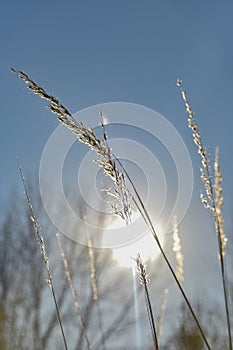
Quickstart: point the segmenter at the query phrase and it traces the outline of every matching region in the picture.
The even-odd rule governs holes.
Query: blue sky
[[[11,66],[24,70],[48,90],[62,99],[72,112],[103,102],[120,101],[137,103],[154,109],[171,121],[181,134],[191,152],[194,150],[185,120],[184,108],[175,84],[177,77],[183,79],[198,120],[199,125],[206,143],[212,147],[218,144],[220,148],[225,187],[228,195],[232,195],[232,146],[231,137],[233,121],[231,103],[232,92],[233,54],[232,36],[233,28],[232,15],[233,5],[231,1],[218,2],[206,1],[187,2],[149,1],[143,3],[139,1],[101,1],[95,2],[67,1],[59,1],[55,3],[27,1],[21,2],[12,1],[2,4],[0,25],[1,55],[0,59],[1,71],[1,108],[2,114],[1,141],[1,193],[5,194],[10,187],[18,183],[15,158],[19,156],[27,173],[36,173],[43,148],[49,136],[57,124],[53,117],[44,109],[43,104],[26,90],[24,85],[7,70]],[[232,200],[226,200],[232,210]]]
[[[62,1],[52,1],[2,1],[0,15],[0,31],[1,53],[0,57],[1,115],[0,141],[1,157],[1,180],[0,184],[1,202],[6,198],[11,188],[21,186],[16,163],[16,156],[20,158],[25,174],[30,175],[37,175],[42,152],[47,141],[57,125],[55,118],[44,107],[44,103],[30,93],[22,82],[9,71],[9,66],[24,70],[36,81],[61,100],[74,113],[84,108],[101,103],[118,101],[140,104],[158,111],[174,125],[182,136],[191,154],[196,178],[193,204],[187,215],[192,216],[196,223],[197,237],[201,238],[200,227],[204,232],[211,224],[198,201],[199,193],[202,186],[198,178],[199,159],[187,126],[185,111],[176,84],[176,78],[182,79],[186,88],[203,137],[204,143],[210,146],[212,155],[216,144],[220,147],[221,165],[224,179],[225,217],[227,234],[232,232],[233,222],[233,164],[232,160],[233,146],[232,138],[233,122],[232,102],[233,90],[233,2],[229,0],[221,1],[183,1],[134,0]],[[199,256],[192,256],[194,250],[206,256],[205,245],[198,247],[199,241],[187,245],[188,260],[198,264]],[[195,272],[188,264],[185,272],[196,273],[197,277],[191,280],[190,291],[199,279],[200,270]],[[190,226],[187,218],[184,222],[184,232]],[[189,243],[189,234],[184,239],[184,244]],[[202,260],[201,271],[207,268]]]
[[[5,196],[9,189],[19,183],[15,157],[19,157],[27,174],[37,173],[42,150],[48,138],[58,124],[44,107],[43,103],[29,93],[25,86],[11,74],[8,68],[12,66],[26,71],[35,80],[61,99],[73,112],[95,104],[114,101],[133,102],[155,109],[173,123],[184,139],[190,151],[194,150],[189,131],[186,126],[184,108],[175,84],[178,77],[184,81],[206,145],[213,147],[218,143],[220,150],[226,197],[229,213],[233,212],[232,198],[233,193],[232,184],[232,129],[233,123],[231,102],[232,98],[233,54],[232,36],[233,28],[232,16],[233,6],[232,2],[202,1],[189,2],[181,1],[101,1],[84,1],[62,1],[50,2],[42,1],[4,2],[1,7],[0,22],[1,57],[0,56],[1,82],[1,193]],[[194,154],[193,161],[198,160]]]

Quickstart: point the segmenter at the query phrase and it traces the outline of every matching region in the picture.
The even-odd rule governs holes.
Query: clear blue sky
[[[1,87],[1,134],[0,138],[1,160],[1,183],[0,190],[4,197],[12,186],[18,185],[19,181],[15,158],[19,157],[27,174],[37,173],[42,151],[47,140],[57,123],[38,98],[32,96],[25,87],[9,70],[11,66],[24,70],[49,91],[59,97],[74,112],[86,107],[103,102],[118,101],[134,102],[155,109],[173,123],[183,137],[190,151],[194,151],[189,130],[186,126],[184,107],[175,84],[178,77],[184,81],[206,144],[212,147],[219,144],[224,178],[225,198],[229,215],[233,212],[232,157],[233,145],[232,141],[233,119],[232,111],[233,53],[233,1],[163,1],[149,0],[144,2],[136,0],[126,1],[99,0],[95,1],[20,1],[13,1],[3,2],[1,6],[0,27],[1,53],[0,57]],[[198,158],[194,154],[194,165]]]

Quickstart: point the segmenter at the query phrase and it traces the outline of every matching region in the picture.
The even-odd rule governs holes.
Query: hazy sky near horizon
[[[210,146],[213,154],[215,145],[220,147],[221,161],[224,178],[225,198],[229,214],[233,212],[232,197],[233,193],[232,178],[233,171],[232,156],[232,132],[233,122],[231,102],[232,98],[233,48],[232,42],[233,24],[232,20],[233,10],[233,2],[201,1],[190,2],[180,1],[147,1],[143,3],[139,1],[101,1],[96,2],[86,1],[59,1],[49,3],[45,1],[4,2],[1,7],[0,35],[1,47],[0,65],[1,73],[1,186],[1,197],[5,198],[10,189],[19,183],[16,162],[16,157],[20,158],[26,174],[37,174],[42,151],[49,137],[57,125],[54,117],[44,108],[44,104],[27,90],[22,82],[8,70],[11,66],[24,70],[36,81],[62,100],[73,112],[100,103],[116,101],[140,104],[158,111],[174,125],[182,136],[190,152],[195,151],[187,125],[185,112],[176,84],[176,79],[181,77],[187,90],[206,145]],[[193,153],[194,168],[197,174],[198,157]]]

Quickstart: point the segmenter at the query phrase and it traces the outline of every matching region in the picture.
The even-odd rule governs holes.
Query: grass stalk
[[[159,350],[159,348],[156,330],[154,319],[153,312],[151,304],[148,286],[149,282],[150,284],[150,279],[146,271],[146,266],[142,261],[140,254],[138,253],[137,257],[134,259],[137,265],[137,270],[139,274],[140,282],[144,287],[145,292],[145,296],[147,311],[148,316],[150,324],[152,336],[154,347],[155,350]]]
[[[66,338],[63,327],[59,308],[56,297],[54,285],[48,257],[41,228],[37,219],[35,215],[31,199],[26,185],[26,181],[23,173],[22,168],[18,160],[17,160],[19,172],[20,172],[20,176],[23,184],[26,200],[29,210],[30,214],[30,218],[34,226],[35,232],[40,245],[40,249],[43,260],[45,264],[48,277],[47,282],[50,288],[54,302],[56,310],[57,317],[59,322],[60,329],[61,331],[64,344],[65,350],[68,350],[68,347]]]
[[[100,158],[97,159],[97,163],[102,167],[105,174],[113,180],[115,187],[113,191],[107,191],[115,197],[116,197],[122,208],[117,205],[115,209],[115,214],[117,214],[121,217],[128,223],[130,220],[131,206],[130,202],[133,201],[151,232],[166,263],[191,313],[191,314],[195,321],[205,344],[208,349],[211,350],[211,349],[204,332],[186,295],[181,284],[178,279],[163,249],[148,212],[132,180],[123,165],[117,157],[115,157],[108,145],[107,135],[104,128],[104,124],[102,121],[102,127],[104,131],[104,136],[102,140],[98,140],[93,130],[81,123],[78,123],[66,107],[64,107],[58,99],[50,95],[42,88],[29,78],[27,74],[21,71],[17,71],[14,69],[10,69],[21,79],[28,85],[28,87],[33,93],[50,102],[48,108],[54,113],[58,115],[57,119],[74,133],[80,142],[84,142],[88,146],[95,151]],[[126,185],[125,178],[127,178],[133,189],[136,199],[131,195]],[[117,167],[118,163],[123,172],[119,171]]]
[[[199,330],[205,344],[208,350],[211,350],[211,348],[204,331],[199,321],[183,288],[172,266],[165,253],[161,244],[158,236],[156,232],[153,224],[146,208],[133,182],[131,178],[128,173],[118,158],[117,161],[124,171],[125,174],[130,183],[137,198],[139,202],[139,205],[137,202],[133,197],[133,201],[143,218],[145,222],[148,226],[150,229],[159,249],[177,285],[186,303],[195,322]]]
[[[157,333],[158,339],[162,333],[162,324],[165,311],[167,302],[168,292],[169,294],[169,289],[166,288],[164,291],[163,297],[162,300],[160,307],[159,313],[157,317]]]
[[[101,338],[102,350],[106,350],[105,340],[103,328],[102,319],[102,314],[100,306],[99,295],[98,291],[96,274],[95,261],[94,251],[92,245],[92,241],[90,236],[88,232],[87,234],[88,252],[89,256],[90,268],[90,274],[92,290],[92,296],[93,300],[96,304],[97,308],[98,319],[100,332],[101,334]]]
[[[175,253],[176,263],[176,275],[181,284],[183,284],[184,278],[184,259],[182,251],[181,241],[179,236],[179,232],[177,222],[177,216],[175,215],[173,219],[173,252]]]
[[[185,104],[186,110],[189,116],[188,120],[189,124],[189,128],[193,131],[193,140],[197,147],[199,153],[201,157],[201,163],[202,165],[200,169],[201,175],[201,179],[204,184],[206,195],[201,194],[201,199],[204,206],[211,211],[214,219],[216,233],[219,253],[219,257],[221,273],[221,278],[223,289],[223,293],[225,308],[227,326],[228,334],[229,346],[229,350],[232,350],[232,340],[228,298],[226,276],[224,260],[226,240],[225,235],[223,234],[222,205],[218,202],[223,200],[219,196],[218,191],[221,192],[220,184],[218,182],[217,176],[221,177],[221,173],[219,174],[218,152],[216,152],[216,158],[215,162],[216,166],[215,170],[216,172],[216,177],[215,184],[218,186],[214,186],[212,179],[212,175],[211,171],[210,160],[205,149],[204,148],[201,137],[196,121],[194,117],[194,113],[189,102],[186,92],[182,87],[182,83],[181,80],[177,80],[177,85],[180,89],[182,98]],[[214,196],[214,187],[215,189],[216,196]]]
[[[70,272],[69,266],[63,247],[61,242],[60,235],[59,233],[56,233],[56,236],[59,249],[61,257],[62,257],[66,277],[71,293],[74,303],[76,309],[80,320],[80,324],[82,329],[83,336],[86,344],[86,349],[90,350],[90,343],[88,338],[84,319],[80,305],[78,296],[76,291],[75,290]]]

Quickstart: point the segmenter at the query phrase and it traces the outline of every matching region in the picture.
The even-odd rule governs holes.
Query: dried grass
[[[78,295],[74,287],[73,281],[71,276],[68,262],[62,245],[60,237],[60,235],[57,231],[56,236],[59,249],[60,255],[62,258],[66,277],[71,294],[74,302],[75,308],[77,311],[78,316],[80,321],[80,323],[87,349],[90,350],[90,343],[88,338],[87,333],[86,327],[82,311],[80,305]]]
[[[114,155],[108,144],[108,140],[102,112],[100,114],[103,133],[103,139],[98,139],[93,129],[86,126],[82,122],[77,122],[73,116],[65,106],[55,97],[49,94],[32,80],[23,72],[10,69],[15,73],[25,82],[31,91],[49,102],[48,108],[57,115],[57,119],[74,133],[78,140],[83,143],[96,152],[98,165],[103,169],[104,173],[112,179],[114,188],[106,191],[116,198],[116,202],[113,206],[114,213],[120,216],[128,223],[130,222],[131,210],[131,201],[135,204],[152,233],[155,239],[163,257],[194,319],[206,346],[210,350],[211,348],[203,330],[187,297],[182,287],[181,270],[178,278],[161,245],[158,237],[149,215],[139,194],[132,180],[120,161]],[[219,168],[216,166],[216,189],[219,185],[216,195],[218,203],[218,211],[214,199],[213,188],[210,175],[209,159],[206,152],[202,146],[201,137],[194,118],[194,114],[191,108],[185,92],[181,86],[181,81],[177,81],[180,88],[183,100],[184,100],[189,117],[189,126],[193,132],[193,138],[202,160],[201,177],[205,187],[206,196],[202,196],[203,203],[214,213],[216,225],[219,235],[219,253],[223,271],[224,273],[223,256],[223,237],[220,229],[222,222],[218,213],[221,208],[221,197]],[[155,348],[158,349],[157,339],[147,285],[149,281],[144,265],[141,260],[140,256],[137,256],[136,261],[138,266],[140,278],[145,288],[148,312],[150,316],[150,320]],[[130,192],[127,185],[126,179],[132,187],[135,197]]]
[[[31,199],[26,185],[26,181],[20,164],[18,160],[18,167],[23,185],[27,204],[29,209],[30,215],[31,220],[34,226],[36,236],[39,242],[41,254],[46,267],[46,269],[48,277],[46,281],[49,286],[51,290],[56,310],[58,320],[61,331],[64,344],[66,350],[68,350],[68,347],[67,342],[62,323],[60,312],[57,301],[55,291],[52,275],[50,267],[48,255],[47,254],[43,236],[39,223],[35,215]]]
[[[178,281],[179,279],[180,284],[182,284],[184,280],[184,259],[182,251],[181,241],[179,235],[178,227],[177,222],[177,218],[178,217],[174,216],[173,221],[173,250],[175,254],[176,262],[176,274]]]
[[[116,202],[111,206],[114,211],[114,214],[119,215],[127,224],[130,222],[131,212],[131,196],[125,182],[125,177],[123,173],[118,170],[115,159],[109,146],[102,113],[101,114],[101,124],[103,131],[103,139],[98,139],[93,129],[86,126],[81,122],[77,122],[76,120],[66,107],[55,97],[49,94],[41,87],[37,85],[34,81],[30,79],[28,75],[22,71],[17,71],[11,67],[11,71],[17,74],[19,78],[23,80],[27,85],[27,86],[33,93],[50,102],[47,106],[51,112],[57,115],[57,120],[71,130],[80,142],[86,144],[91,149],[95,151],[98,156],[96,160],[97,164],[101,167],[106,175],[112,179],[114,185],[113,189],[109,189],[107,192],[116,198]]]
[[[145,296],[146,305],[147,309],[147,312],[150,324],[153,341],[154,347],[155,350],[159,350],[157,335],[156,329],[153,312],[151,304],[148,286],[150,282],[150,280],[149,276],[146,271],[146,266],[142,261],[140,254],[138,253],[137,257],[134,259],[136,263],[137,267],[138,275],[140,280],[140,284],[144,286]]]
[[[200,176],[205,188],[205,195],[201,192],[201,200],[205,208],[206,208],[212,213],[214,220],[218,244],[218,253],[220,264],[224,298],[227,326],[228,331],[229,349],[232,350],[232,340],[228,298],[227,285],[227,280],[224,261],[224,258],[227,240],[223,230],[223,221],[222,210],[223,204],[222,189],[221,185],[222,181],[222,175],[220,171],[219,156],[218,148],[216,148],[216,152],[214,165],[215,175],[215,183],[213,183],[212,177],[212,169],[210,159],[203,145],[200,133],[195,119],[194,114],[185,91],[182,87],[182,81],[178,79],[177,85],[180,89],[182,98],[185,104],[186,110],[188,114],[188,124],[193,132],[193,140],[196,145],[201,158]]]

